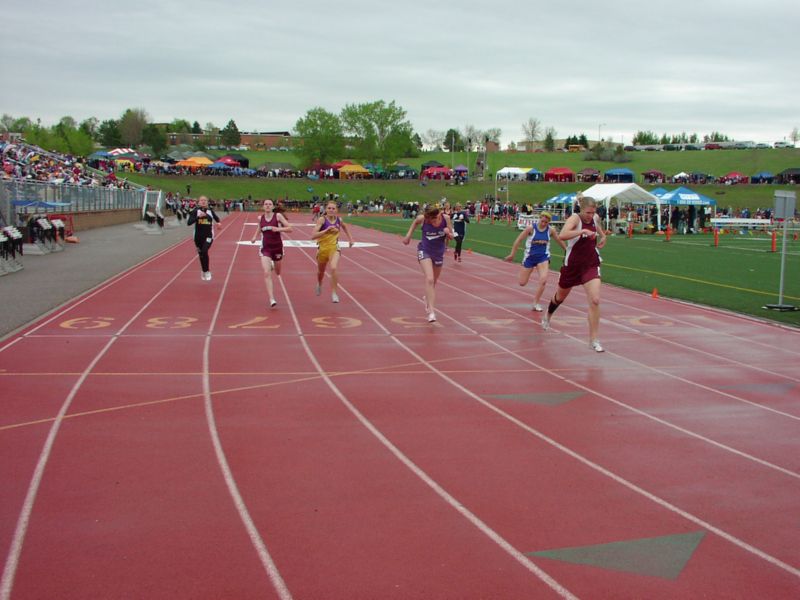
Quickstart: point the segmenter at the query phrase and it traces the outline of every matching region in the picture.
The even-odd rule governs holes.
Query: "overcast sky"
[[[666,133],[721,131],[735,139],[772,142],[785,139],[800,122],[800,73],[799,0],[646,0],[584,0],[487,2],[474,0],[383,2],[298,0],[90,1],[25,0],[4,2],[0,40],[0,113],[37,118],[49,126],[67,114],[77,120],[119,118],[126,108],[144,108],[155,123],[179,118],[222,126],[233,118],[240,131],[292,130],[298,118],[317,105],[336,113],[346,104],[392,99],[403,108],[417,133],[472,125],[480,129],[501,128],[503,145],[523,138],[521,124],[531,116],[556,129],[558,137],[582,133],[627,142],[638,129]]]

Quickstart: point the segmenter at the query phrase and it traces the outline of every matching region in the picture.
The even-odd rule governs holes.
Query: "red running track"
[[[800,388],[798,331],[604,285],[601,333],[606,353],[593,353],[586,344],[585,299],[578,289],[557,312],[550,332],[543,332],[530,308],[532,289],[516,286],[516,265],[467,253],[462,264],[447,263],[437,288],[438,323],[426,323],[414,248],[387,234],[355,228],[357,241],[377,244],[342,251],[340,304],[315,296],[313,248],[287,248],[277,308],[270,311],[255,248],[237,241],[251,238],[253,214],[229,216],[212,250],[213,282],[203,282],[189,240],[125,273],[0,345],[2,387],[0,541],[7,550],[0,599],[15,598],[664,598],[800,598]],[[311,229],[298,222],[291,239],[307,242]]]

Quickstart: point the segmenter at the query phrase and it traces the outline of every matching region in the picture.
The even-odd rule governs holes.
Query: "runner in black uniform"
[[[198,204],[196,208],[191,211],[187,219],[187,226],[195,225],[194,237],[194,241],[198,251],[202,272],[201,279],[206,280],[211,280],[211,273],[209,269],[209,256],[208,251],[213,242],[213,238],[214,220],[219,224],[220,220],[214,210],[208,207],[208,198],[202,195],[198,200]]]

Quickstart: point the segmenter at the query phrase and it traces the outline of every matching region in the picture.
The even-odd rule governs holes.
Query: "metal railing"
[[[35,212],[60,214],[93,211],[107,211],[129,209],[141,209],[147,199],[147,191],[143,189],[121,189],[61,184],[51,184],[36,182],[12,181],[0,181],[0,212],[7,223],[16,223],[16,215]]]

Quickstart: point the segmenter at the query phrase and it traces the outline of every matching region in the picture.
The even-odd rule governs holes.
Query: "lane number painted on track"
[[[112,317],[79,317],[64,321],[58,325],[62,328],[78,330],[89,329],[99,329],[109,327],[115,319]]]

